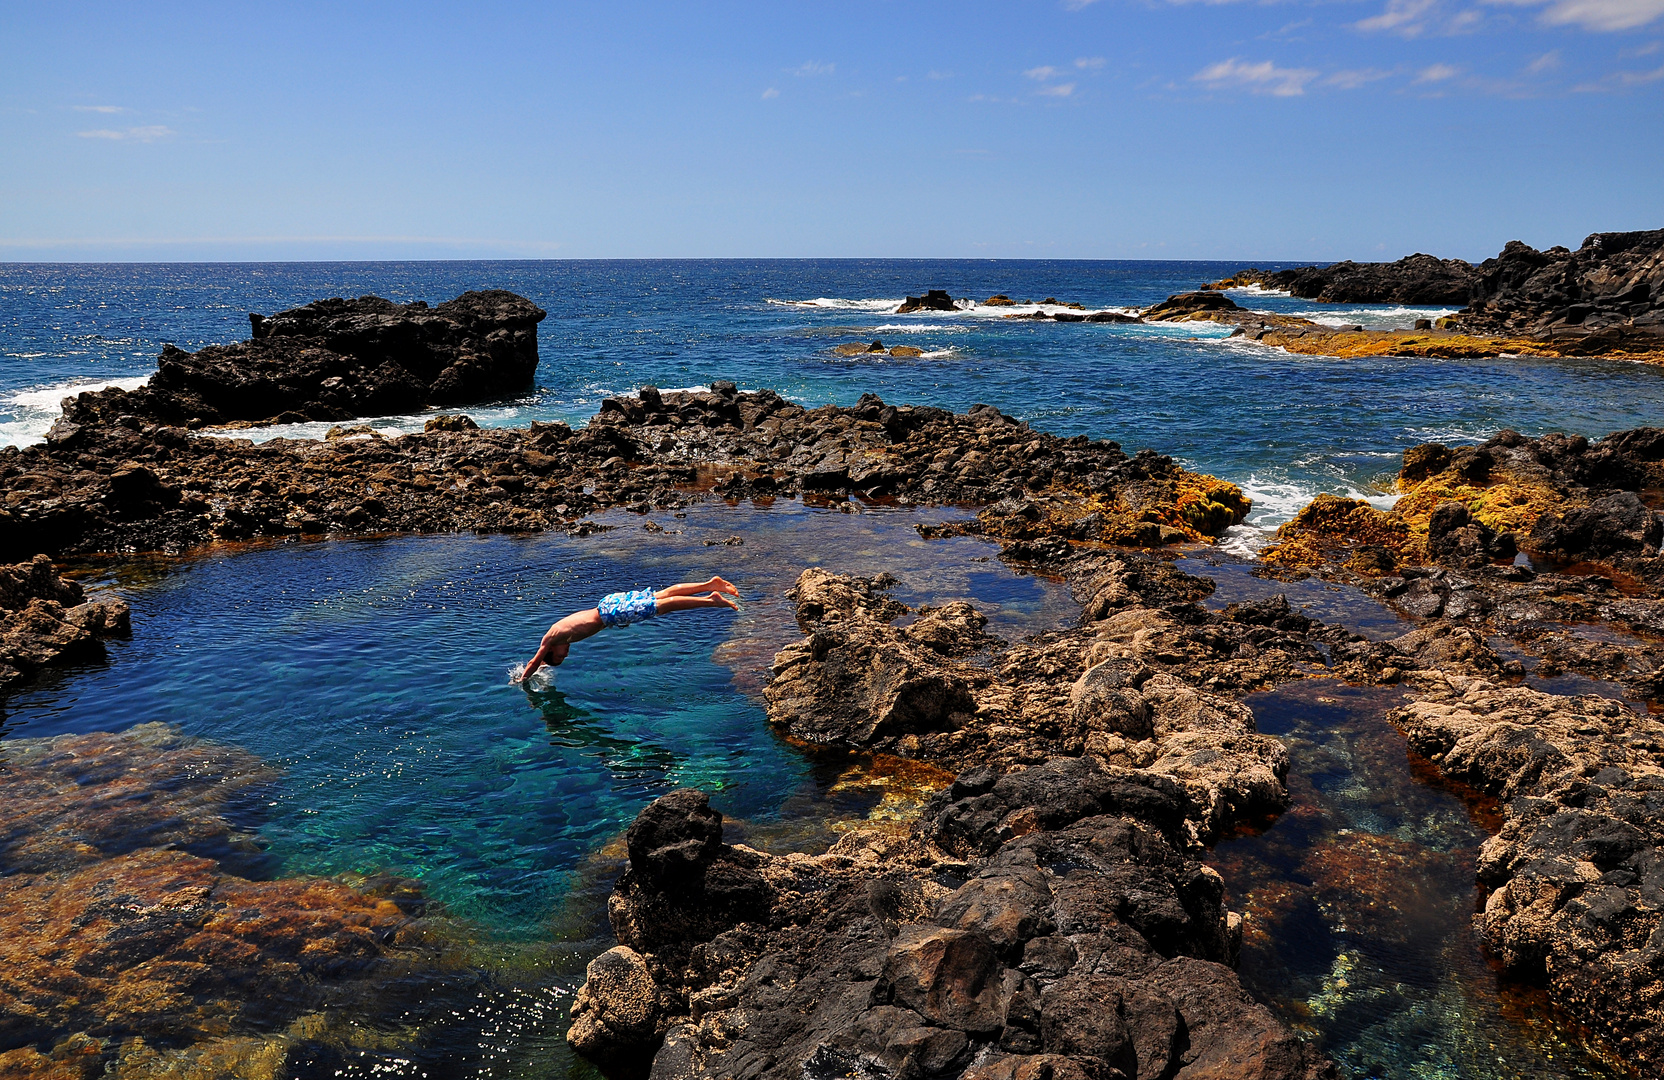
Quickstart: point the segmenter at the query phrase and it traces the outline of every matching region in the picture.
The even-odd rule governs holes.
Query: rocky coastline
[[[568,1040],[614,1076],[849,1076],[1004,1080],[1331,1076],[1334,1069],[1243,988],[1233,969],[1243,921],[1226,906],[1228,884],[1198,859],[1219,838],[1269,822],[1288,804],[1287,751],[1258,730],[1243,695],[1312,676],[1404,688],[1410,700],[1390,717],[1443,776],[1500,801],[1504,823],[1481,854],[1479,933],[1496,959],[1643,1070],[1664,1063],[1664,890],[1658,879],[1664,726],[1612,696],[1552,694],[1526,683],[1569,672],[1655,701],[1664,682],[1663,430],[1639,429],[1598,440],[1503,433],[1479,447],[1416,446],[1405,453],[1396,510],[1322,497],[1285,526],[1265,556],[1267,574],[1317,574],[1375,595],[1406,619],[1406,632],[1383,642],[1310,618],[1279,597],[1209,610],[1213,581],[1179,571],[1165,555],[1241,523],[1250,506],[1237,486],[1108,441],[1041,433],[986,405],[958,413],[879,400],[813,409],[732,385],[608,398],[587,426],[484,430],[454,412],[396,439],[348,426],[321,440],[250,441],[206,426],[231,414],[208,393],[165,385],[81,396],[41,446],[0,451],[0,558],[23,561],[0,569],[0,677],[11,686],[46,665],[98,657],[104,640],[129,632],[125,604],[92,602],[50,562],[238,541],[399,532],[589,530],[599,509],[669,510],[706,498],[974,506],[975,518],[921,529],[926,539],[966,532],[999,541],[1005,561],[1067,581],[1083,612],[1078,626],[1007,643],[969,603],[910,610],[887,595],[887,579],[804,570],[792,594],[803,639],[779,651],[765,694],[770,722],[791,741],[920,761],[953,775],[910,829],[853,830],[824,854],[779,856],[722,842],[722,818],[693,790],[663,796],[637,817],[608,913],[620,945],[591,963]],[[420,898],[406,883],[244,879],[245,837],[222,811],[240,788],[200,790],[171,773],[228,750],[140,728],[99,744],[13,739],[1,778],[34,817],[79,813],[90,784],[116,784],[72,823],[9,832],[16,900],[62,914],[41,930],[99,954],[168,959],[66,992],[32,958],[46,939],[19,939],[0,993],[41,1031],[104,1030],[109,1036],[6,1053],[6,1067],[90,1077],[117,1059],[161,1071],[183,1067],[176,1051],[154,1046],[161,1016],[194,1000],[204,1048],[255,1005],[251,988],[296,979],[281,1038],[214,1049],[236,1061],[339,1052],[344,1036],[316,1037],[333,995],[364,994],[372,972],[409,969],[408,985],[452,985],[421,937]],[[276,316],[253,339],[354,357],[344,336],[368,319],[371,338],[426,315],[340,300]],[[81,776],[82,762],[128,756],[157,772],[152,840],[129,852],[101,840],[131,798],[118,775]],[[1205,291],[1173,298],[1143,318],[1239,318],[1229,298]],[[525,341],[499,326],[496,351],[476,387],[508,385]],[[307,418],[334,408],[341,386],[308,376],[285,402]],[[92,909],[114,888],[134,897],[155,925],[135,940],[128,916]],[[246,928],[260,943],[216,975],[217,956]],[[315,966],[289,955],[307,934],[329,943]],[[39,846],[66,833],[86,834],[71,851]]]

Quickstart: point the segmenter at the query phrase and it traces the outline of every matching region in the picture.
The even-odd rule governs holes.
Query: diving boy
[[[646,589],[610,594],[602,598],[596,607],[573,613],[556,622],[545,634],[536,653],[512,679],[521,683],[544,665],[559,666],[567,657],[571,643],[585,639],[608,627],[625,626],[668,612],[720,607],[738,610],[737,589],[722,577],[713,577],[704,583],[680,583],[656,592]]]

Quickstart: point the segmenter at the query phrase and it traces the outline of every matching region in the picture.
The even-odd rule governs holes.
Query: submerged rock
[[[423,996],[446,1002],[470,977],[441,967],[421,943],[421,897],[412,884],[390,879],[359,886],[313,877],[259,880],[229,870],[259,866],[259,846],[237,819],[246,820],[275,773],[243,751],[184,736],[162,724],[144,724],[124,732],[7,740],[0,750],[0,1063],[28,1074],[103,1075],[107,1065],[125,1075],[164,1074],[193,1062],[207,1073],[264,1065],[282,1074],[290,1057],[318,1044],[329,1025],[304,1018],[345,1010],[365,1018],[398,1015]]]

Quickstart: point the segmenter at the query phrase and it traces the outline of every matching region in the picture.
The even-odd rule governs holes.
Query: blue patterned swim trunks
[[[608,627],[624,626],[653,617],[656,613],[656,602],[654,590],[642,589],[632,591],[608,594],[598,602],[597,609],[603,624]]]

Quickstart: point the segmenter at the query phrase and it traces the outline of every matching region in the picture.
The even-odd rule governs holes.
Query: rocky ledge
[[[124,600],[85,602],[83,590],[79,583],[57,576],[50,559],[42,553],[29,562],[0,566],[0,692],[49,665],[103,659],[105,640],[130,636],[130,609]]]
[[[1232,335],[1299,354],[1343,357],[1390,356],[1451,358],[1510,356],[1567,357],[1604,356],[1637,362],[1664,363],[1664,335],[1620,327],[1609,333],[1582,335],[1555,334],[1534,336],[1518,332],[1498,333],[1444,319],[1437,325],[1422,319],[1414,330],[1366,330],[1360,325],[1335,327],[1299,317],[1244,309],[1220,292],[1201,291],[1176,295],[1143,313],[1143,322],[1211,322],[1234,327]]]
[[[1392,511],[1379,511],[1361,501],[1321,495],[1286,524],[1263,556],[1271,565],[1359,585],[1409,618],[1470,627],[1505,639],[1543,677],[1569,672],[1619,684],[1641,699],[1664,695],[1664,520],[1654,508],[1664,475],[1664,430],[1635,428],[1592,442],[1580,436],[1549,435],[1535,440],[1507,431],[1474,448],[1425,444],[1406,450],[1398,484],[1402,494]]]
[[[616,505],[643,510],[684,505],[712,490],[726,497],[787,495],[984,505],[1008,498],[1046,508],[1037,515],[1087,533],[1154,544],[1214,535],[1246,513],[1247,502],[1232,485],[1194,474],[1151,452],[1129,457],[1114,442],[1047,435],[982,404],[961,415],[930,407],[893,406],[867,394],[854,406],[805,409],[768,390],[740,394],[732,383],[718,382],[708,391],[663,393],[647,386],[638,396],[607,399],[590,423],[576,432],[561,423],[482,431],[467,417],[436,417],[422,433],[387,439],[361,428],[322,441],[277,439],[260,445],[122,417],[119,423],[60,425],[40,447],[0,449],[0,558],[97,551],[180,550],[218,540],[390,531],[531,530],[571,526],[585,514]]]
[[[1416,750],[1434,761],[1445,775],[1501,799],[1505,817],[1501,830],[1482,847],[1477,874],[1488,895],[1474,922],[1481,937],[1509,974],[1548,985],[1551,998],[1577,1020],[1605,1037],[1626,1062],[1653,1075],[1664,1062],[1664,723],[1603,697],[1561,697],[1481,679],[1448,676],[1428,681],[1421,700],[1393,714]]]
[[[525,298],[500,290],[467,293],[431,308],[424,301],[402,305],[374,296],[322,300],[268,317],[251,314],[251,337],[247,342],[186,352],[168,345],[159,358],[158,370],[146,386],[130,392],[114,388],[68,398],[56,431],[60,440],[72,437],[76,428],[135,422],[196,428],[239,422],[337,421],[487,400],[523,391],[531,385],[538,360],[537,325],[547,314]]]
[[[1416,699],[1391,717],[1444,776],[1501,801],[1505,823],[1481,852],[1477,877],[1489,895],[1476,922],[1481,938],[1510,974],[1547,985],[1551,1000],[1604,1038],[1633,1066],[1654,1072],[1664,1061],[1664,960],[1664,896],[1655,880],[1664,831],[1664,728],[1641,708],[1664,693],[1664,521],[1652,507],[1664,476],[1664,430],[1638,428],[1594,441],[1557,434],[1531,440],[1510,431],[1470,448],[1425,444],[1405,451],[1395,509],[1381,512],[1360,501],[1322,496],[1285,525],[1265,561],[1362,586],[1421,627],[1410,635],[1441,635],[1448,656],[1401,674]],[[1571,683],[1574,689],[1603,688],[1608,696],[1567,697],[1521,684],[1523,679],[1547,680],[1570,672],[1598,682]]]

